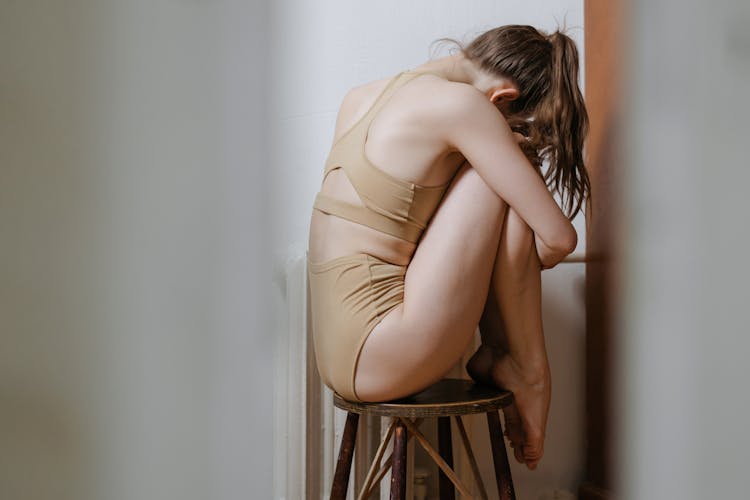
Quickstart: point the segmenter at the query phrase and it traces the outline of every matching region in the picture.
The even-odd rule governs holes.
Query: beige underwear
[[[354,383],[357,365],[362,346],[370,332],[392,308],[403,302],[404,278],[407,266],[389,263],[368,254],[358,253],[337,258],[321,263],[308,262],[308,274],[312,312],[314,349],[318,369],[324,383],[346,399],[354,401],[361,401],[356,395]]]

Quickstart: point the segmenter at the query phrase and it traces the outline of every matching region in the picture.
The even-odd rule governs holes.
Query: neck
[[[498,85],[500,81],[498,77],[491,75],[479,68],[476,64],[469,60],[459,53],[454,55],[444,57],[427,62],[414,68],[417,72],[423,70],[436,72],[449,81],[469,84],[486,94]]]

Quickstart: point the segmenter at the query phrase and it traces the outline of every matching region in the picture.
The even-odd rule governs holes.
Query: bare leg
[[[485,383],[491,383],[512,390],[516,403],[505,411],[507,433],[517,460],[533,469],[541,458],[551,393],[551,383],[541,320],[541,268],[534,245],[533,232],[514,210],[509,209],[505,219],[488,296],[479,325],[482,338],[482,345],[466,367],[472,377]]]
[[[484,181],[472,167],[466,163],[457,172],[428,226],[425,230],[406,271],[403,302],[386,314],[366,339],[360,356],[355,379],[356,393],[365,401],[381,401],[401,397],[421,390],[440,379],[458,362],[470,343],[480,319],[490,286],[507,205]]]
[[[518,216],[506,218],[508,207],[469,164],[465,164],[456,174],[419,243],[406,272],[403,303],[393,308],[374,328],[363,345],[355,375],[356,393],[365,401],[384,401],[412,394],[439,380],[457,363],[469,345],[477,325],[494,316],[485,307],[491,289],[498,299],[489,302],[499,307],[508,347],[490,360],[488,376],[491,381],[514,392],[518,408],[512,408],[520,424],[507,426],[523,435],[509,435],[532,469],[540,457],[546,413],[545,400],[532,392],[526,370],[536,366],[530,361],[539,351],[541,328],[540,305],[540,268],[533,242],[533,236],[521,230],[525,225]],[[497,336],[501,330],[483,328],[484,335],[491,344],[492,332]],[[502,244],[503,234],[517,241]],[[517,243],[524,238],[532,242],[529,246]],[[507,352],[517,357],[499,356]]]

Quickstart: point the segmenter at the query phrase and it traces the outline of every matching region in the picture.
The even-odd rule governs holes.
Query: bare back
[[[433,74],[425,74],[413,79],[397,89],[372,120],[363,150],[368,160],[380,170],[395,177],[425,186],[435,186],[448,183],[465,159],[456,148],[451,148],[435,129],[435,109],[450,82]],[[352,221],[313,210],[310,227],[309,257],[312,262],[320,262],[355,253],[367,253],[396,264],[407,265],[413,255],[416,244]],[[389,81],[385,79],[369,83],[351,90],[345,98],[338,113],[333,142],[333,146],[366,114]],[[330,172],[322,184],[320,192],[352,204],[363,205],[345,172],[339,169]]]

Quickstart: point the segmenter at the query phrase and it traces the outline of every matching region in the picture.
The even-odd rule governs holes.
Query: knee
[[[507,204],[485,181],[481,176],[476,169],[475,170],[467,160],[459,168],[452,182],[454,184],[459,184],[471,191],[472,199],[479,201],[489,199],[501,206],[503,209],[507,208]]]

